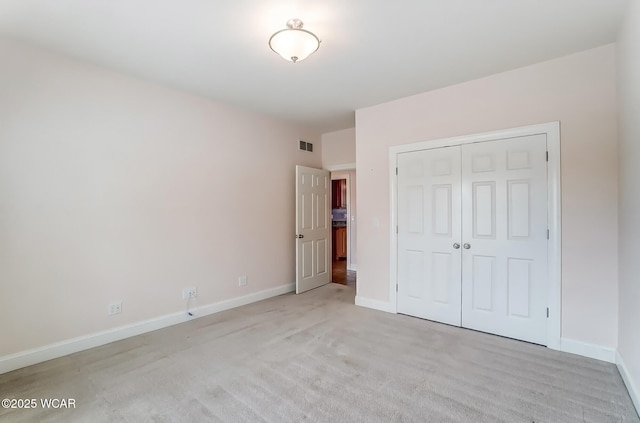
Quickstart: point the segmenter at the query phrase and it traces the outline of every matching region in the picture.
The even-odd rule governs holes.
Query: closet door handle
[[[458,249],[460,248],[460,244],[458,243],[454,243],[453,246],[454,249]]]
[[[472,246],[468,243],[464,243],[463,248],[466,249],[470,249],[471,247]]]

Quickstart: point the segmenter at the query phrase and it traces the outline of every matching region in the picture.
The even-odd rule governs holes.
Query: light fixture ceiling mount
[[[269,45],[271,49],[285,59],[294,63],[303,60],[319,49],[320,41],[316,35],[307,30],[303,29],[303,22],[299,19],[295,18],[287,21],[287,28],[278,31],[271,36],[269,40]]]

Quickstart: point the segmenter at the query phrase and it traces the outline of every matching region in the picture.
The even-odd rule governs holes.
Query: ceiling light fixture
[[[287,23],[287,28],[274,33],[269,40],[269,45],[271,49],[285,59],[294,63],[303,60],[319,49],[320,41],[316,35],[309,31],[303,29],[303,22],[299,19],[290,19]]]

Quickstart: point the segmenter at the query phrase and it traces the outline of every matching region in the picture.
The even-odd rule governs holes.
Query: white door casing
[[[560,350],[561,316],[561,267],[560,152],[559,121],[537,125],[392,147],[390,151],[391,215],[390,307],[387,311],[403,313],[402,285],[399,280],[405,270],[401,269],[403,238],[401,201],[407,195],[402,193],[402,171],[397,170],[404,153],[454,146],[467,151],[462,165],[472,166],[474,150],[475,143],[513,138],[512,151],[496,152],[509,176],[501,181],[498,174],[484,173],[486,177],[468,181],[467,188],[462,188],[467,203],[473,204],[475,189],[476,203],[484,198],[505,203],[501,212],[498,202],[489,209],[487,204],[478,204],[481,210],[475,210],[476,237],[473,232],[473,207],[466,209],[466,214],[471,214],[471,229],[465,229],[473,238],[469,240],[463,230],[459,244],[469,243],[469,249],[460,248],[461,260],[472,262],[461,267],[465,273],[462,279],[472,284],[461,284],[461,289],[473,292],[474,260],[477,291],[482,283],[482,271],[502,262],[504,279],[497,281],[499,271],[492,275],[493,287],[489,297],[493,300],[492,308],[498,307],[496,301],[501,301],[503,319],[497,319],[487,312],[487,295],[474,298],[467,295],[466,313],[463,305],[459,325],[464,320],[465,326],[522,339],[518,334],[522,330],[512,322],[536,321],[537,332],[525,328],[527,339]],[[502,230],[509,238],[504,240],[508,248],[494,248],[495,259],[491,259],[490,250],[480,251],[484,243],[486,247],[489,240],[482,237],[487,228],[498,236]],[[547,161],[543,147],[541,155],[517,146],[518,138],[538,135],[537,140],[546,139]],[[534,251],[534,256],[520,248],[527,232],[537,241],[546,242],[546,249]],[[476,159],[476,174],[482,174],[477,171],[492,160],[480,157]],[[527,179],[535,173],[541,184],[533,184]],[[532,301],[536,303],[534,314],[531,307],[527,318],[526,306]],[[542,273],[545,291],[538,290]],[[527,222],[533,212],[540,218]],[[516,295],[517,291],[529,293],[529,297]],[[537,163],[527,163],[535,153]],[[532,260],[542,263],[542,267],[532,266]],[[540,177],[540,162],[542,162],[544,177]],[[474,314],[486,315],[473,320]],[[491,210],[488,217],[483,215],[485,210]],[[499,330],[487,329],[485,323]],[[549,311],[544,307],[537,307],[541,303],[549,307]],[[511,216],[511,223],[504,217]],[[530,164],[534,168],[525,170]]]
[[[310,290],[330,282],[331,271],[331,225],[330,214],[331,200],[330,196],[331,182],[330,171],[318,169],[297,165],[296,170],[296,294]]]
[[[461,270],[460,266],[461,254],[460,244],[461,234],[461,188],[460,147],[450,147],[398,154],[398,280],[403,282],[398,284],[397,310],[401,313],[459,326],[461,313],[460,290]]]
[[[463,145],[462,150],[462,290],[462,326],[544,345],[547,339],[547,203],[546,134],[537,135]]]

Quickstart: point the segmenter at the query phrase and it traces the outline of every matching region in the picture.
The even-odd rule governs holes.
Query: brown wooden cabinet
[[[333,230],[333,252],[334,260],[346,259],[347,255],[347,231],[346,227],[334,227]]]

